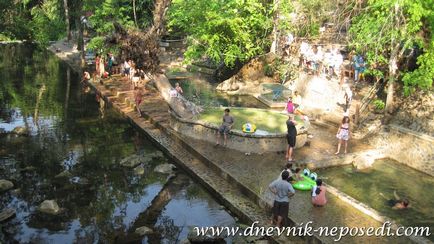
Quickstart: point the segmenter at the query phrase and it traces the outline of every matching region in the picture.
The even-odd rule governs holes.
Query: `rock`
[[[10,181],[1,179],[0,182],[0,192],[6,191],[14,187],[14,184]]]
[[[176,169],[176,166],[172,164],[164,163],[159,165],[154,168],[154,172],[162,173],[163,174],[172,174],[174,169]]]
[[[181,241],[180,244],[191,244],[191,242],[187,239],[185,239]]]
[[[145,154],[139,155],[135,154],[125,158],[120,161],[120,165],[126,167],[133,168],[139,165],[140,164],[146,164],[152,161],[153,155],[154,157],[157,155],[149,154]]]
[[[23,172],[28,172],[36,170],[36,167],[32,166],[28,166],[26,167],[21,169],[20,171]]]
[[[89,185],[89,183],[90,183],[88,179],[83,177],[75,176],[76,177],[72,177],[70,180],[71,183],[81,185]]]
[[[164,154],[160,151],[157,151],[147,154],[147,156],[152,158],[153,159],[157,159],[164,158]]]
[[[357,156],[352,163],[353,163],[353,165],[357,170],[361,170],[366,169],[372,167],[373,163],[374,163],[376,158],[372,156],[369,154],[363,154]]]
[[[42,202],[38,209],[40,212],[52,215],[56,215],[60,213],[61,213],[61,208],[60,208],[55,200],[46,200]]]
[[[15,216],[16,215],[16,211],[13,209],[7,208],[9,209],[5,209],[0,212],[0,222],[6,221],[7,220]]]
[[[198,234],[194,229],[190,229],[187,239],[193,244],[194,243],[208,243],[223,244],[227,242],[223,239],[226,237],[222,235],[225,233],[223,233],[219,236],[212,236],[212,235],[208,233],[205,235],[196,235]]]
[[[134,173],[137,175],[143,175],[145,171],[143,166],[141,165],[140,165],[135,168],[134,169]]]
[[[143,227],[136,228],[135,233],[141,236],[151,234],[153,233],[153,230],[150,228],[145,226],[141,226]]]
[[[29,135],[29,131],[24,127],[19,126],[15,127],[12,131],[12,133],[20,136],[27,136]]]
[[[56,179],[67,178],[71,178],[72,176],[72,174],[68,171],[66,170],[62,172],[55,176]]]

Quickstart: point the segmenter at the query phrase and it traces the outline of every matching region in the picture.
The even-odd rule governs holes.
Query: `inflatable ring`
[[[249,123],[247,123],[242,126],[242,131],[245,133],[254,133],[256,130],[256,125]]]
[[[297,182],[293,184],[293,187],[298,190],[300,190],[307,191],[312,189],[316,184],[317,174],[313,172],[311,174],[310,171],[307,169],[305,169],[302,176],[303,180],[297,181]]]

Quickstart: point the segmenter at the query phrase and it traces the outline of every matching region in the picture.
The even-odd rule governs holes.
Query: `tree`
[[[225,1],[215,0],[174,0],[168,13],[168,30],[173,33],[180,33],[180,35],[186,35],[189,45],[185,55],[187,61],[192,61],[199,60],[203,58],[211,58],[214,62],[219,63],[222,61],[229,66],[233,66],[236,61],[246,61],[258,54],[268,52],[271,43],[269,37],[273,29],[272,20],[273,11],[272,10],[273,4],[268,1],[252,0],[229,0]]]
[[[65,20],[66,26],[67,40],[70,41],[71,39],[70,22],[69,14],[68,3],[68,1],[67,0],[63,0],[64,9],[65,13]]]
[[[404,71],[399,70],[399,63],[403,58],[403,54],[407,50],[423,43],[425,38],[421,34],[425,25],[432,25],[432,18],[434,5],[432,0],[386,0],[382,1],[376,0],[369,0],[361,13],[353,19],[353,23],[350,29],[351,39],[351,43],[358,51],[366,53],[366,56],[369,63],[377,67],[383,65],[387,65],[387,70],[383,71],[388,80],[387,96],[386,103],[386,111],[391,112],[393,108],[394,93],[395,82]],[[432,62],[432,54],[427,54],[419,59],[421,65],[418,70],[412,73],[415,76],[431,75],[431,85],[432,83],[432,68],[427,67],[424,62]],[[431,74],[425,72],[431,69]],[[425,20],[431,19],[428,24]]]

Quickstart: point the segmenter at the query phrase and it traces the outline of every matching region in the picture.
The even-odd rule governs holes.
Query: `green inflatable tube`
[[[301,190],[306,191],[311,190],[315,185],[316,187],[316,182],[309,177],[304,175],[302,175],[303,180],[299,181],[293,184],[293,187],[298,190]]]

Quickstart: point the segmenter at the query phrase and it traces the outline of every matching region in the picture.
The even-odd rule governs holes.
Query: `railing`
[[[360,103],[361,103],[360,107],[358,109],[358,124],[360,124],[364,122],[367,118],[368,112],[368,107],[374,99],[379,88],[381,86],[380,79],[374,83],[374,84],[363,98]]]

